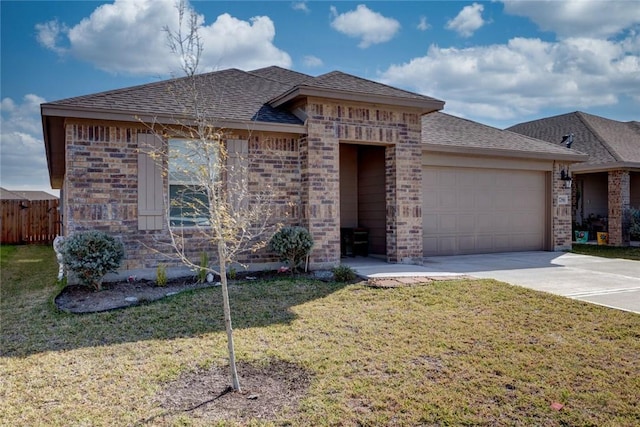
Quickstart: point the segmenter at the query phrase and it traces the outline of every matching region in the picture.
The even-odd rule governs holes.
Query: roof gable
[[[437,101],[437,99],[407,91],[355,76],[338,71],[334,71],[319,76],[310,81],[303,82],[304,86],[337,90],[337,91],[358,93],[410,99]]]

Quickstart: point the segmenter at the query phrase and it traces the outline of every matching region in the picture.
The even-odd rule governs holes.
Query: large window
[[[209,165],[211,159],[206,160],[206,155],[197,145],[197,141],[178,139],[170,139],[169,144],[169,174],[168,178],[169,184],[170,222],[171,226],[205,226],[209,224],[209,217],[208,213],[209,203],[203,180],[207,177],[202,173],[212,173]]]

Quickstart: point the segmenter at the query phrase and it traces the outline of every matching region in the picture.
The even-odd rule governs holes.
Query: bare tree
[[[176,119],[177,125],[147,124],[151,130],[169,144],[152,151],[152,155],[162,167],[168,180],[177,184],[170,188],[166,212],[171,246],[181,262],[193,269],[219,275],[223,299],[224,320],[227,334],[232,386],[235,391],[241,391],[236,365],[227,276],[227,267],[237,261],[241,254],[261,249],[267,245],[267,240],[278,226],[271,221],[273,214],[273,194],[268,186],[262,186],[260,191],[249,189],[248,162],[248,147],[240,141],[228,141],[224,130],[215,125],[215,119],[209,111],[200,87],[202,83],[197,73],[203,47],[198,31],[198,18],[194,11],[188,11],[183,0],[177,6],[179,17],[179,28],[174,31],[168,27],[164,27],[171,52],[179,56],[184,77],[175,80],[172,90],[180,100],[184,113],[182,118]],[[202,242],[205,251],[210,248],[217,256],[217,265],[202,265],[193,260],[193,246]]]

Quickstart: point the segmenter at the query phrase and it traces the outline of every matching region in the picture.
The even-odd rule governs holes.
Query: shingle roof
[[[290,88],[291,84],[283,83],[277,80],[235,69],[220,71],[197,75],[193,81],[198,97],[208,101],[198,103],[200,108],[205,108],[207,116],[218,119],[249,120],[293,124],[302,124],[299,119],[287,111],[275,109],[267,105],[268,100]],[[44,106],[62,106],[136,114],[136,115],[173,116],[183,117],[193,110],[194,97],[189,86],[191,80],[185,77],[105,92],[61,100],[45,104]]]
[[[43,107],[65,107],[92,111],[125,114],[132,116],[185,117],[194,110],[194,96],[190,84],[194,83],[199,101],[197,107],[206,109],[205,113],[210,119],[250,121],[290,124],[302,124],[301,120],[284,108],[274,107],[270,101],[298,87],[325,89],[339,93],[348,93],[366,96],[379,96],[423,102],[433,101],[442,102],[432,98],[399,89],[337,71],[314,77],[301,73],[273,66],[247,72],[236,69],[231,69],[196,75],[193,80],[186,77],[60,100],[43,104]]]
[[[0,187],[0,200],[26,200],[30,201],[45,200],[52,200],[59,198],[44,191],[30,191],[14,190],[10,190]]]
[[[582,153],[568,149],[562,146],[512,132],[503,130],[440,112],[435,112],[422,117],[422,140],[423,144],[439,147],[486,150],[490,150],[494,153],[502,151],[506,154],[519,154],[524,157],[536,158],[543,157],[549,158],[555,156],[559,158],[568,157],[580,157]]]
[[[508,130],[559,144],[563,135],[574,133],[574,141],[572,148],[589,154],[589,160],[584,165],[605,165],[609,163],[621,162],[640,163],[640,125],[637,121],[627,122],[621,122],[581,112],[570,113],[531,121],[511,126]]]
[[[302,85],[317,88],[322,88],[348,92],[402,98],[421,100],[430,100],[437,101],[437,99],[403,90],[348,74],[338,71],[334,71],[303,82]]]
[[[248,72],[254,75],[280,82],[281,83],[293,86],[297,85],[314,78],[314,77],[301,73],[275,66],[271,66],[255,70]]]

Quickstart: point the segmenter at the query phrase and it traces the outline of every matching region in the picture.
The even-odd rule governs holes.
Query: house
[[[19,200],[28,201],[51,200],[57,200],[57,197],[47,192],[43,191],[34,191],[14,190],[10,190],[0,187],[0,200]]]
[[[563,250],[571,247],[570,190],[561,179],[561,172],[587,156],[552,144],[441,114],[445,102],[336,71],[315,77],[276,67],[247,71],[230,69],[195,76],[210,116],[225,133],[229,146],[248,154],[249,183],[255,191],[270,182],[279,204],[275,221],[307,227],[316,242],[309,261],[312,268],[323,268],[339,264],[345,236],[355,229],[365,230],[368,253],[391,262],[420,263],[425,255],[530,250]],[[149,133],[148,123],[177,124],[185,115],[183,91],[179,90],[185,79],[175,79],[42,104],[41,111],[51,186],[61,190],[64,235],[87,229],[100,229],[122,238],[128,251],[124,269],[154,269],[167,249],[161,245],[167,238],[166,200],[171,197],[166,179],[142,147],[158,137]],[[266,249],[242,259],[256,269],[276,261]],[[170,129],[160,143],[172,140]]]
[[[518,124],[508,129],[512,131],[558,144],[562,141],[564,135],[570,135],[573,141],[572,148],[588,154],[588,161],[570,166],[570,171],[573,179],[572,204],[574,221],[578,226],[588,228],[592,231],[608,231],[609,244],[616,246],[629,245],[629,234],[623,232],[623,223],[626,210],[631,207],[640,208],[640,121],[622,122],[577,111],[569,113]],[[596,239],[592,233],[591,239]]]

